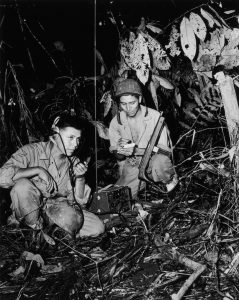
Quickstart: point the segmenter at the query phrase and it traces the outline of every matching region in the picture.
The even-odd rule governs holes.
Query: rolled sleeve
[[[12,187],[15,183],[13,179],[13,178],[19,169],[18,167],[14,167],[14,166],[9,167],[4,165],[0,170],[0,187],[4,188],[8,188]]]
[[[27,153],[23,148],[21,148],[11,156],[11,157],[0,169],[0,187],[4,188],[8,188],[12,187],[15,183],[16,182],[12,179],[16,174],[20,168],[26,168],[28,164],[28,160]]]
[[[110,148],[109,147],[110,152],[111,152],[115,150],[117,150],[118,146],[118,142],[121,137],[121,136],[119,132],[118,127],[116,123],[116,119],[114,118],[111,122],[109,128],[109,132]]]
[[[75,196],[75,200],[81,205],[86,205],[88,202],[90,198],[91,190],[91,188],[86,184],[85,183],[84,194],[82,198],[80,198],[75,195],[74,196]],[[70,200],[73,200],[74,197],[73,197],[73,193],[71,192],[68,196],[67,198]]]
[[[90,198],[91,189],[86,183],[84,191],[84,195],[83,198],[76,197],[76,201],[80,204],[83,205],[87,204]]]
[[[158,146],[160,148],[169,152],[171,152],[171,141],[168,129],[166,125],[165,125],[163,129],[159,139],[157,147]]]

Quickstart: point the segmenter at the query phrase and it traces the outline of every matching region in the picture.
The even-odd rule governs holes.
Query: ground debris
[[[194,299],[198,300],[221,299],[239,299],[238,260],[239,247],[237,242],[239,238],[237,216],[239,212],[229,182],[230,178],[223,178],[223,182],[213,173],[203,175],[192,175],[190,179],[186,178],[181,180],[179,188],[172,195],[160,194],[153,188],[147,186],[147,191],[141,194],[139,200],[142,209],[148,212],[146,218],[139,218],[135,212],[108,224],[106,233],[97,238],[87,238],[76,241],[71,239],[59,228],[47,233],[47,239],[43,236],[39,241],[30,229],[2,226],[0,232],[1,243],[0,248],[1,255],[0,266],[0,298],[7,299],[118,299],[163,299]],[[15,276],[11,276],[16,270],[20,272]],[[212,193],[211,185],[216,186]],[[49,238],[55,242],[49,243]],[[200,185],[205,187],[202,191]]]

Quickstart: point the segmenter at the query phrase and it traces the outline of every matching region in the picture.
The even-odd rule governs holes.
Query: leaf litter
[[[200,153],[200,147],[204,148],[202,134],[196,133],[192,146],[190,138],[181,139],[181,145],[190,145],[199,151],[191,157],[195,164],[189,163],[187,159],[176,166],[181,177],[179,185],[171,195],[163,194],[155,187],[150,185],[140,193],[138,203],[147,214],[139,219],[137,211],[132,211],[122,216],[115,217],[107,225],[106,233],[96,238],[86,238],[74,241],[64,231],[57,227],[36,238],[31,229],[2,226],[0,232],[1,237],[0,292],[1,297],[7,299],[78,299],[239,299],[238,280],[239,251],[238,242],[238,208],[233,177],[233,168],[230,169],[230,176],[224,176],[216,166],[222,163],[230,165],[229,153],[226,161],[225,154],[226,148],[215,147]],[[214,168],[199,168],[200,160]]]

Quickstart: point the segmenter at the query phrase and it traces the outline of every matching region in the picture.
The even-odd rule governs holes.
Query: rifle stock
[[[164,126],[164,122],[165,118],[160,116],[157,123],[155,127],[152,135],[145,150],[145,151],[139,166],[139,176],[138,176],[140,180],[144,180],[148,182],[154,183],[153,180],[148,177],[145,173],[145,171],[148,165],[151,155],[156,144],[162,132]]]

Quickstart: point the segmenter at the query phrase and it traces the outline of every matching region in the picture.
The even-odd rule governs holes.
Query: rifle
[[[168,152],[155,146],[157,143],[164,127],[165,123],[164,124],[165,118],[161,116],[160,116],[157,123],[155,127],[152,135],[145,150],[145,151],[139,166],[139,179],[148,182],[155,184],[154,181],[145,174],[145,171],[148,165],[150,159],[153,152],[157,153],[161,152],[162,153],[168,155]]]

